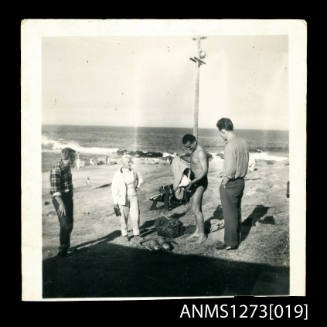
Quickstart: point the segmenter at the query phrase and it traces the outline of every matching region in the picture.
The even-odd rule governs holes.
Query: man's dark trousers
[[[70,193],[63,193],[61,197],[65,207],[66,213],[66,215],[60,215],[58,211],[59,207],[59,204],[55,197],[52,198],[53,204],[56,210],[58,216],[60,227],[60,244],[59,251],[66,251],[69,249],[70,245],[70,237],[73,227],[73,195],[70,191]]]
[[[241,231],[240,229],[241,225],[241,200],[243,195],[244,187],[244,178],[240,178],[235,180],[229,180],[224,189],[223,185],[220,186],[220,195],[225,225],[224,242],[226,246],[237,247],[241,241],[240,237]]]

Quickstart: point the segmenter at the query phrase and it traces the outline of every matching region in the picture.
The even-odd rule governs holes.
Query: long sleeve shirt
[[[54,166],[51,170],[50,175],[50,183],[51,187],[50,192],[52,196],[62,195],[62,193],[66,193],[71,192],[73,191],[73,187],[71,169],[69,165],[65,166],[61,159]]]
[[[249,152],[247,144],[245,140],[239,137],[235,136],[227,142],[225,146],[224,155],[224,177],[230,179],[234,179],[241,178],[245,177],[248,169],[249,159]]]

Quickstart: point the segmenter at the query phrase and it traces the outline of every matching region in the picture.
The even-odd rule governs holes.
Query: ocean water
[[[115,155],[121,150],[134,151],[166,153],[183,152],[182,139],[183,135],[187,133],[192,133],[192,128],[181,128],[123,127],[99,126],[82,126],[60,125],[44,125],[42,128],[42,171],[48,171],[53,161],[63,147],[68,146],[73,148],[80,153],[80,158],[85,159],[96,156]],[[268,130],[235,130],[236,134],[244,138],[248,143],[251,152],[259,152],[276,156],[288,156],[288,152],[289,138],[288,131]],[[222,139],[218,135],[217,129],[201,129],[200,127],[198,134],[199,143],[209,152],[213,154],[221,152],[224,146]]]

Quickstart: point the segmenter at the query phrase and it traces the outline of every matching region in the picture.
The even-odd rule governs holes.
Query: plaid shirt
[[[50,183],[51,187],[50,192],[52,196],[59,195],[73,191],[72,177],[70,165],[65,166],[62,161],[63,160],[59,160],[52,169],[50,173]]]

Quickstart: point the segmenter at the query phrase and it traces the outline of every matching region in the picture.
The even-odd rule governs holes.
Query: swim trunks
[[[206,174],[205,176],[198,181],[192,185],[190,189],[191,189],[192,195],[195,192],[197,188],[201,186],[206,190],[206,189],[208,185],[208,179]]]

